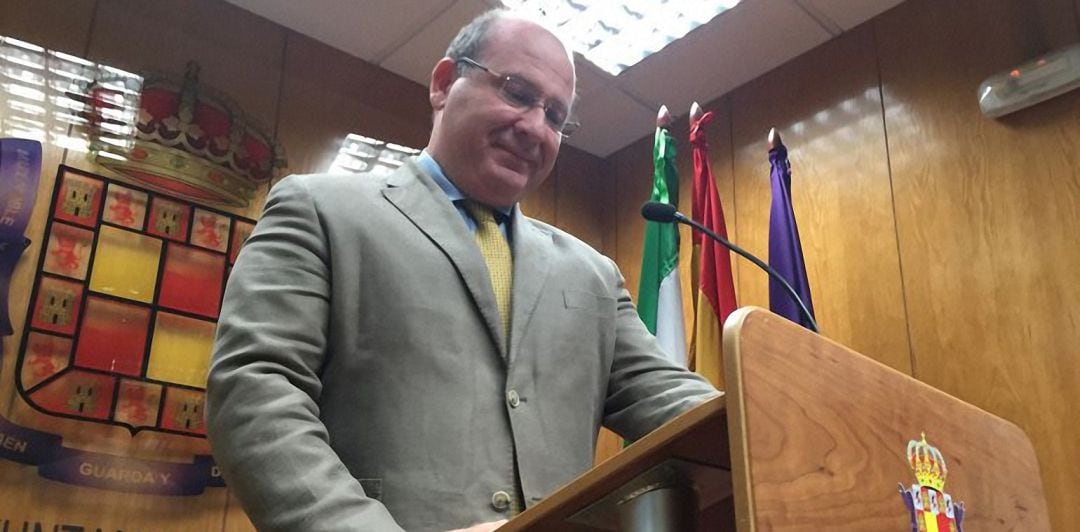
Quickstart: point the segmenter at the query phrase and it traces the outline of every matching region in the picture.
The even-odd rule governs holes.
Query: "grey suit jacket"
[[[263,216],[239,256],[226,290],[208,382],[208,434],[225,478],[258,528],[268,530],[444,530],[507,517],[492,505],[493,492],[513,492],[515,451],[526,504],[535,502],[590,467],[600,424],[634,440],[716,392],[705,380],[666,361],[637,315],[616,264],[572,236],[515,212],[511,222],[514,268],[510,348],[503,351],[497,308],[483,258],[459,214],[433,180],[411,162],[388,177],[315,175],[291,176],[272,188]]]

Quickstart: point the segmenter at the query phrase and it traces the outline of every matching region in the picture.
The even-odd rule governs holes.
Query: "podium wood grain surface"
[[[733,314],[724,327],[728,417],[732,434],[731,455],[738,531],[910,531],[910,516],[897,488],[917,483],[907,458],[908,441],[925,438],[943,454],[949,471],[943,491],[965,504],[964,529],[984,531],[1012,530],[1035,531],[1051,530],[1038,465],[1029,438],[1016,426],[761,309],[744,308]]]
[[[578,532],[601,530],[590,526],[575,524],[569,521],[571,517],[651,468],[672,458],[730,471],[726,419],[724,415],[725,397],[721,396],[710,400],[676,418],[633,444],[617,455],[595,467],[499,528],[499,532]],[[731,513],[721,504],[704,512],[721,520]],[[728,530],[722,526],[703,530]]]

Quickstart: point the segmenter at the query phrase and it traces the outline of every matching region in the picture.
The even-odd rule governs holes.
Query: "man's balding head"
[[[493,207],[510,206],[540,185],[552,169],[562,141],[561,124],[553,124],[551,110],[557,109],[567,116],[573,101],[575,78],[572,57],[563,43],[555,34],[538,24],[503,10],[493,10],[479,16],[461,30],[448,48],[447,54],[433,69],[429,95],[433,110],[433,128],[428,150],[458,188],[474,200]],[[534,98],[535,104],[521,104],[521,89]]]

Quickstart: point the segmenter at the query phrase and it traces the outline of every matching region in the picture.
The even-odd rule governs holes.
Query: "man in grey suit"
[[[639,319],[615,264],[571,235],[523,215],[517,202],[545,179],[553,167],[563,135],[574,127],[569,117],[576,82],[572,59],[562,42],[542,27],[496,10],[465,26],[434,68],[430,85],[434,129],[424,153],[390,176],[314,175],[288,177],[271,190],[262,218],[244,248],[228,282],[208,384],[208,428],[215,455],[228,481],[256,526],[267,530],[443,530],[473,525],[470,530],[492,530],[522,508],[534,503],[590,467],[600,425],[634,440],[718,392],[700,377],[668,361]],[[488,255],[492,234],[507,253],[503,261]]]

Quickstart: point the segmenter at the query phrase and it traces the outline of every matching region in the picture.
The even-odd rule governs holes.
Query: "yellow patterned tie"
[[[476,241],[488,267],[494,293],[504,332],[504,348],[508,346],[510,326],[513,259],[507,240],[498,225],[492,211],[488,208],[470,201],[465,201],[464,206],[477,224],[475,235]]]
[[[509,342],[511,303],[513,260],[510,248],[504,234],[500,229],[491,209],[470,201],[464,201],[464,207],[477,224],[475,239],[487,265],[503,329],[504,349],[508,349]],[[514,493],[510,499],[510,516],[516,515],[524,510],[523,495],[515,450],[513,467],[514,485]]]

